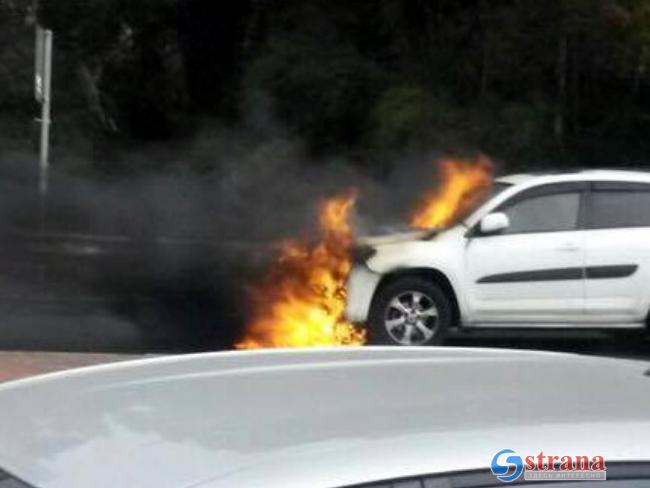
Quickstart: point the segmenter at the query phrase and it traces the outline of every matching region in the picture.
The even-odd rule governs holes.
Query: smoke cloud
[[[72,303],[77,296],[99,297],[104,313],[135,323],[147,349],[173,347],[183,340],[198,348],[227,347],[235,341],[248,319],[248,285],[257,281],[275,255],[275,243],[288,238],[317,239],[317,209],[322,200],[355,187],[359,195],[354,225],[358,235],[367,235],[405,228],[406,213],[425,190],[435,184],[434,155],[421,155],[402,160],[391,174],[382,174],[372,168],[360,168],[342,158],[315,158],[306,156],[301,144],[276,133],[259,138],[256,134],[207,127],[181,146],[159,145],[130,152],[113,159],[115,171],[98,172],[95,168],[84,168],[89,160],[54,148],[50,192],[43,201],[36,193],[36,159],[34,154],[0,155],[0,215],[6,246],[12,249],[5,254],[5,267],[20,263],[41,269],[38,285],[32,273],[15,273],[15,278],[0,289],[0,298],[17,290],[29,300],[43,296],[43,289],[58,291],[47,296]]]

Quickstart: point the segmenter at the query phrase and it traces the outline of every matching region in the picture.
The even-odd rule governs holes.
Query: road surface
[[[135,359],[144,356],[110,354],[78,353],[38,352],[6,351],[0,351],[0,383],[46,373],[92,365]]]

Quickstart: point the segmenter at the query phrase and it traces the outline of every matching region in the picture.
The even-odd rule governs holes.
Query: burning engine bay
[[[439,229],[447,227],[459,221],[480,204],[492,187],[493,165],[484,155],[474,159],[445,159],[436,163],[438,183],[434,189],[422,197],[418,205],[408,218],[409,232],[398,232],[374,238],[358,238],[353,231],[353,213],[359,196],[354,189],[325,200],[320,206],[319,219],[320,239],[316,242],[303,242],[299,240],[287,240],[280,245],[279,253],[262,282],[251,288],[250,295],[253,306],[253,318],[246,328],[245,337],[234,346],[241,349],[276,347],[303,347],[349,345],[363,345],[366,340],[365,330],[346,321],[345,317],[346,283],[356,252],[363,252],[366,245],[409,239],[430,237]]]

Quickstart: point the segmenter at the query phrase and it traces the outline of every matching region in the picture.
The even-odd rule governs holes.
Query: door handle
[[[567,243],[557,248],[558,251],[565,252],[577,252],[580,250],[580,246],[571,243]]]

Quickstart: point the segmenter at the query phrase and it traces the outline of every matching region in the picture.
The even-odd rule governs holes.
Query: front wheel
[[[452,321],[452,310],[449,298],[437,284],[418,277],[404,277],[393,282],[380,289],[372,304],[369,319],[369,342],[375,344],[388,344],[406,346],[417,346],[437,344],[442,343],[445,333]]]

